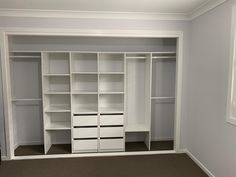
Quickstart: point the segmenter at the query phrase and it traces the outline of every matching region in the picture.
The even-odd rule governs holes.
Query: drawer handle
[[[97,138],[74,138],[74,140],[97,140]]]
[[[99,114],[102,115],[123,115],[123,113],[101,113],[103,114]]]
[[[99,127],[123,127],[123,125],[102,125]]]
[[[99,139],[123,139],[123,137],[102,137]]]
[[[72,114],[75,116],[97,116],[97,114]]]
[[[97,126],[75,126],[72,128],[97,128]]]

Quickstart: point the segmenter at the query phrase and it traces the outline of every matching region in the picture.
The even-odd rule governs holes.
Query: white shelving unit
[[[14,52],[10,53],[12,76],[13,76],[12,87],[12,103],[15,105],[19,104],[28,105],[38,105],[37,110],[42,109],[42,116],[37,115],[37,120],[42,122],[45,152],[46,155],[53,144],[67,142],[71,143],[72,153],[93,152],[125,151],[125,142],[133,133],[142,134],[147,148],[151,149],[152,134],[159,134],[160,122],[164,122],[169,125],[173,127],[173,130],[169,134],[172,138],[174,129],[173,124],[174,118],[176,67],[176,52],[115,52],[111,53],[103,52],[75,52],[44,51],[42,52]],[[34,68],[33,77],[30,77],[27,72],[18,72],[27,68],[29,65]],[[23,90],[24,85],[29,85],[28,90]],[[30,82],[36,85],[31,87]],[[18,113],[16,108],[15,114]],[[38,88],[34,90],[34,86]]]
[[[70,84],[70,52],[43,52],[42,55],[43,56],[42,61],[42,88],[43,92],[44,128],[44,141],[45,153],[46,155],[53,144],[57,143],[58,135],[56,134],[61,134],[61,132],[55,132],[58,131],[71,131],[71,114],[70,116],[71,108],[70,93],[71,89]]]

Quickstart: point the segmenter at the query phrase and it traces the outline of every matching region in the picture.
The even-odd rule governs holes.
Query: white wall
[[[188,75],[187,82],[187,105],[186,109],[188,119],[187,124],[188,130],[187,145],[187,149],[199,160],[217,177],[236,177],[236,127],[226,122],[226,110],[227,94],[230,44],[230,32],[231,14],[232,6],[236,1],[230,0],[230,1],[220,6],[204,15],[192,21],[191,26],[191,44],[190,59],[188,62],[187,71]]]
[[[181,21],[165,21],[131,20],[107,20],[79,19],[75,19],[43,18],[28,18],[6,17],[0,17],[0,27],[19,27],[42,28],[67,28],[90,29],[103,29],[136,30],[165,30],[172,31],[170,30],[179,31],[184,31],[184,64],[188,57],[189,46],[188,42],[189,32],[189,22]],[[181,131],[181,146],[184,147],[184,142],[186,133],[184,133],[184,125],[186,121],[182,120],[181,123],[182,128]],[[0,115],[0,120],[4,119]],[[185,92],[185,86],[182,91]],[[185,84],[185,76],[183,81]],[[2,107],[1,101],[0,103],[0,107]],[[0,87],[2,84],[0,82]],[[1,139],[2,143],[4,141]],[[185,102],[182,103],[185,104]],[[184,69],[185,71],[185,66]]]

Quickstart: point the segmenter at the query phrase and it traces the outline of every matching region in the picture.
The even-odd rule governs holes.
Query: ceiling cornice
[[[117,19],[124,20],[122,19],[129,20],[190,20],[194,19],[203,14],[223,3],[228,0],[209,0],[201,5],[201,6],[188,13],[157,13],[135,12],[107,12],[93,11],[80,11],[58,10],[49,10],[27,9],[8,9],[0,8],[0,17],[22,17],[55,18],[69,18],[92,19]]]

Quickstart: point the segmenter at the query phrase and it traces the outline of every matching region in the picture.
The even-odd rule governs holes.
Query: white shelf
[[[126,57],[126,59],[147,59],[149,57],[136,56],[132,57]]]
[[[126,129],[125,127],[125,132],[150,132],[151,131],[149,127],[148,126],[144,124],[145,125],[141,124],[136,124],[132,125],[127,125]]]
[[[123,72],[99,72],[100,75],[112,74],[113,76],[113,74],[116,75],[117,74],[118,75],[122,75],[126,73]]]
[[[124,94],[124,92],[114,92],[110,91],[112,92],[106,91],[108,92],[101,92],[98,94],[104,94],[102,95],[109,94]]]
[[[93,75],[94,74],[95,75],[99,73],[97,72],[71,72],[71,74],[89,74]]]
[[[43,74],[43,76],[49,77],[50,76],[70,76],[70,74]]]
[[[94,94],[98,94],[98,92],[91,92],[87,91],[89,92],[81,91],[74,91],[71,93],[76,95],[77,94],[85,95]]]
[[[45,112],[70,112],[70,107],[67,105],[50,105],[52,106],[48,106],[45,110]]]
[[[47,126],[46,124],[45,130],[70,130],[71,128],[71,123],[69,122],[53,122],[49,123]]]
[[[54,95],[52,94],[57,95],[61,95],[59,94],[63,95],[70,94],[70,92],[62,92],[59,91],[55,92],[44,92],[45,95]]]
[[[99,113],[124,113],[124,112],[123,108],[113,107],[101,107],[99,111],[101,112]]]
[[[25,99],[18,99],[14,98],[13,97],[12,102],[16,102],[23,101],[23,102],[28,101],[42,101],[42,99],[41,98],[37,98]]]
[[[176,56],[155,56],[153,57],[151,58],[153,59],[176,59]]]
[[[164,100],[169,99],[167,100],[171,99],[175,99],[175,97],[151,97],[151,99],[156,100]]]
[[[16,58],[21,59],[39,59],[42,57],[40,56],[22,56],[18,55],[20,56],[16,55],[14,56],[9,56],[9,58],[14,58],[18,59]]]

